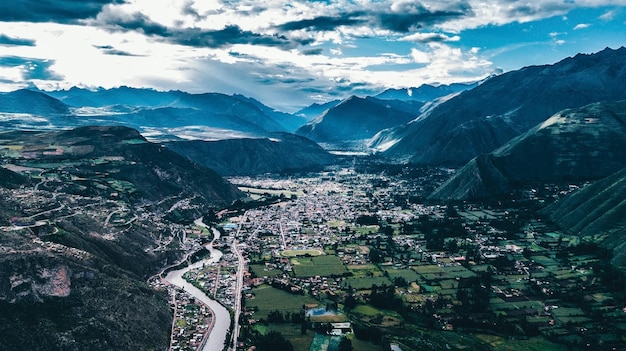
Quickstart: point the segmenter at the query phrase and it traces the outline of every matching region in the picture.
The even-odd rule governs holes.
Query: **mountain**
[[[0,133],[0,155],[3,167],[0,171],[0,307],[0,350],[61,350],[65,351],[146,350],[165,350],[169,347],[172,316],[167,292],[154,290],[145,282],[162,268],[183,259],[181,238],[188,222],[239,198],[242,193],[215,172],[194,163],[166,148],[146,141],[137,131],[126,127],[90,127],[61,131],[13,131]]]
[[[101,88],[92,90],[73,87],[68,90],[46,91],[40,91],[64,102],[65,104],[76,107],[100,107],[116,105],[122,105],[142,107],[165,107],[170,106],[187,107],[183,105],[179,105],[179,101],[186,93],[179,91],[171,91],[163,92],[152,89],[138,89],[125,86],[118,87],[120,88],[106,89]]]
[[[179,141],[167,143],[167,147],[197,163],[213,169],[222,175],[250,175],[291,171],[316,169],[336,161],[335,157],[324,150],[314,142],[303,137],[287,133],[274,133],[266,138],[241,138],[212,141]]]
[[[299,116],[303,118],[308,122],[312,120],[320,115],[330,108],[334,107],[342,101],[339,100],[333,100],[328,102],[320,104],[314,103],[294,113],[294,115]]]
[[[317,142],[338,142],[348,140],[360,140],[372,138],[379,130],[403,124],[411,120],[416,115],[411,112],[419,109],[414,103],[382,100],[370,97],[362,98],[353,96],[332,107],[317,118],[298,129],[295,134],[304,136]]]
[[[127,112],[121,113],[115,113],[93,116],[89,119],[99,119],[102,123],[119,125],[123,125],[140,130],[155,129],[167,131],[173,128],[177,128],[193,126],[202,126],[215,129],[223,130],[223,134],[229,134],[224,131],[230,131],[255,135],[263,135],[269,132],[265,128],[254,122],[233,114],[226,115],[193,108],[161,107],[156,108],[134,108]]]
[[[489,154],[476,157],[463,167],[431,195],[432,198],[445,199],[460,199],[488,197],[506,193],[515,185],[534,182],[557,182],[589,180],[603,178],[626,166],[626,100],[615,102],[607,102],[595,103],[579,108],[563,110]]]
[[[414,87],[402,89],[388,89],[374,96],[375,98],[382,99],[405,100],[414,100],[424,102],[432,101],[447,95],[454,94],[473,88],[479,84],[477,83],[454,83],[449,85],[440,85],[436,86],[428,84],[424,84],[416,88]]]
[[[20,153],[16,155],[4,155],[5,162],[12,162],[19,166],[32,167],[42,163],[49,167],[54,164],[68,181],[63,183],[64,191],[108,197],[115,193],[125,196],[132,202],[157,201],[167,197],[178,198],[190,196],[199,199],[206,206],[223,206],[229,204],[241,195],[237,189],[212,170],[193,163],[176,153],[159,145],[149,142],[135,130],[124,126],[108,127],[97,127],[89,126],[66,131],[50,132],[28,132],[14,131],[0,134],[4,145],[19,145]],[[125,195],[120,194],[119,187],[130,189]]]
[[[90,90],[77,88],[67,90],[44,92],[76,108],[99,108],[115,106],[131,106],[144,113],[157,112],[165,110],[173,115],[180,111],[179,119],[185,116],[189,116],[189,110],[196,110],[200,114],[210,116],[209,121],[205,122],[200,117],[193,120],[194,124],[212,126],[211,118],[219,118],[223,120],[233,119],[252,125],[266,132],[283,131],[294,131],[307,121],[299,117],[277,111],[254,99],[239,95],[229,95],[218,93],[191,94],[179,91],[158,91],[151,89],[143,89],[131,88],[123,86],[118,88]],[[134,114],[124,115],[128,123],[134,123]],[[101,117],[108,116],[104,112]],[[119,119],[123,116],[115,116]]]
[[[294,114],[290,114],[278,111],[265,105],[259,101],[255,99],[243,96],[244,95],[236,94],[232,96],[240,100],[240,101],[247,102],[255,106],[265,114],[270,117],[277,122],[286,131],[292,133],[296,131],[300,127],[305,124],[308,120],[300,115]],[[277,130],[268,130],[271,131],[279,131],[283,130],[282,128]]]
[[[462,165],[481,153],[487,153],[502,145],[512,137],[523,133],[555,113],[567,108],[573,108],[600,101],[613,101],[626,99],[626,90],[622,87],[626,78],[626,47],[614,50],[609,48],[594,54],[580,54],[551,65],[532,66],[492,77],[474,88],[467,90],[427,111],[406,125],[387,130],[378,134],[370,145],[386,156],[397,160],[421,164]]]
[[[24,89],[19,90],[7,93],[0,93],[0,112],[33,114],[38,115],[45,115],[52,114],[59,115],[68,114],[70,111],[67,105],[60,101],[43,93]]]
[[[613,253],[611,264],[620,267],[626,267],[626,168],[625,168],[604,179],[595,182],[547,206],[541,211],[562,228],[589,241],[600,241],[600,246],[610,249]]]

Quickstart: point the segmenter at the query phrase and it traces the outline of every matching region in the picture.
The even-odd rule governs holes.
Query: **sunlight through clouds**
[[[69,0],[58,0],[58,10],[31,3],[28,12],[18,11],[24,5],[17,0],[5,0],[0,6],[0,57],[50,61],[37,67],[37,79],[19,73],[15,66],[0,63],[0,80],[7,89],[35,84],[44,88],[143,86],[166,90],[170,89],[230,92],[248,91],[255,97],[271,105],[304,105],[325,95],[328,99],[359,93],[374,93],[388,87],[409,87],[429,83],[467,82],[482,79],[501,67],[508,69],[520,68],[528,54],[520,56],[516,67],[513,53],[524,48],[534,48],[533,57],[545,56],[543,63],[549,63],[551,59],[623,44],[626,40],[623,29],[626,1],[592,0],[565,2],[558,0],[542,0],[534,2],[469,0],[418,2],[406,0],[378,1],[299,1],[269,0],[262,3],[257,1],[141,0],[88,0],[79,4]],[[294,101],[286,101],[291,93]]]

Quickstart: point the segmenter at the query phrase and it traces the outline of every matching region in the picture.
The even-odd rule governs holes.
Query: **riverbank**
[[[204,304],[209,311],[212,317],[205,333],[209,333],[207,338],[204,334],[202,351],[206,351],[223,350],[227,342],[228,333],[231,323],[231,317],[229,312],[225,307],[215,300],[209,297],[202,291],[195,286],[185,280],[184,276],[187,272],[209,266],[218,264],[223,256],[222,252],[213,247],[214,242],[220,238],[220,231],[213,229],[214,236],[212,242],[206,245],[206,249],[210,252],[209,258],[204,259],[182,268],[174,270],[169,270],[163,279],[167,283]],[[195,225],[207,227],[200,219],[195,221]],[[175,319],[173,327],[177,323]]]

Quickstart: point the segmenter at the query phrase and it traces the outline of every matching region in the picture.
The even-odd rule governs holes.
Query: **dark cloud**
[[[237,44],[254,44],[270,46],[282,46],[291,48],[306,43],[305,41],[294,42],[283,36],[275,35],[264,35],[248,31],[242,30],[239,26],[231,25],[219,30],[205,30],[197,28],[170,28],[153,21],[143,14],[139,13],[127,14],[120,14],[108,13],[99,18],[101,26],[103,24],[105,28],[116,31],[137,31],[149,36],[159,37],[170,43],[194,47],[200,47],[219,48]],[[194,10],[188,6],[187,10]]]
[[[323,49],[321,48],[313,48],[315,49],[311,49],[303,50],[301,53],[304,55],[308,55],[306,56],[313,55],[320,55],[323,53]]]
[[[381,13],[376,15],[375,22],[382,28],[396,32],[405,33],[417,28],[421,28],[444,22],[451,19],[465,17],[469,14],[467,10],[461,10],[454,11],[441,11],[429,12],[429,11],[414,13]]]
[[[292,48],[299,45],[308,43],[304,41],[295,42],[283,36],[275,35],[264,35],[243,30],[239,27],[235,25],[225,26],[224,29],[212,31],[208,30],[192,29],[177,30],[169,33],[169,40],[177,44],[196,47],[220,48],[236,44],[251,44]]]
[[[324,16],[285,23],[276,27],[277,29],[285,31],[301,30],[304,29],[316,31],[332,31],[341,26],[352,26],[371,25],[371,26],[401,33],[407,33],[413,29],[425,27],[440,23],[456,18],[472,15],[471,5],[462,2],[454,5],[448,10],[431,11],[420,5],[407,4],[406,8],[397,9],[393,12],[377,9],[345,13],[332,17]]]
[[[95,48],[100,49],[103,53],[107,55],[121,56],[125,56],[140,57],[144,55],[138,55],[134,54],[124,51],[116,49],[113,47],[109,45],[100,46],[94,45]]]
[[[345,14],[335,17],[322,16],[311,19],[289,22],[278,26],[278,29],[287,31],[307,29],[322,31],[331,31],[340,26],[350,26],[363,24],[366,20],[360,17],[363,13],[357,12],[358,13]]]
[[[101,11],[102,7],[108,4],[115,4],[124,3],[124,0],[2,0],[0,3],[0,21],[9,22],[18,21],[72,23],[84,19],[95,17]]]
[[[196,28],[170,28],[162,25],[151,20],[141,13],[127,14],[122,15],[118,14],[107,13],[99,17],[96,24],[111,31],[137,31],[149,36],[160,38],[170,43],[194,47],[221,48],[236,44],[249,44],[292,48],[312,42],[312,39],[292,40],[282,35],[266,35],[243,30],[239,26],[231,25],[219,30],[207,30]]]
[[[138,12],[136,12],[130,15],[124,16],[116,14],[108,14],[103,16],[103,18],[99,18],[100,24],[112,31],[138,31],[146,35],[153,36],[170,37],[172,34],[169,28],[153,21],[143,14]]]
[[[181,12],[184,15],[189,15],[195,17],[196,19],[200,19],[201,17],[199,13],[193,8],[193,1],[189,0],[188,0],[182,5]]]
[[[63,80],[63,77],[52,71],[50,67],[54,64],[54,60],[48,60],[29,58],[14,56],[5,56],[0,58],[0,67],[19,67],[22,71],[24,80],[57,80],[55,81]]]
[[[0,34],[0,45],[17,46],[35,46],[35,40],[29,39],[15,38],[7,36],[3,34]]]

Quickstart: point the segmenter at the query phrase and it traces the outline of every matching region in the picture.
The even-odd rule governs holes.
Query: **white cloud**
[[[398,39],[399,41],[420,42],[424,42],[424,43],[428,42],[437,41],[441,42],[452,41],[459,41],[461,37],[457,35],[451,36],[441,33],[415,33],[410,35],[402,37]]]
[[[22,22],[0,23],[0,33],[11,37],[37,40],[35,46],[0,46],[0,55],[48,59],[54,62],[49,69],[66,80],[62,81],[37,82],[51,87],[68,88],[73,85],[110,87],[122,85],[141,86],[150,85],[162,89],[180,89],[196,92],[207,91],[238,92],[280,103],[353,91],[353,86],[366,88],[415,86],[424,83],[466,81],[482,78],[494,70],[487,51],[464,47],[462,43],[463,30],[566,15],[573,8],[619,5],[626,6],[626,0],[579,0],[572,2],[557,0],[539,0],[528,2],[505,0],[460,0],[456,2],[437,0],[421,3],[411,0],[365,0],[341,1],[268,0],[261,2],[252,0],[232,1],[204,0],[129,0],[122,4],[107,5],[97,19],[77,26],[45,23],[31,24]],[[298,43],[310,41],[309,45],[285,47],[239,44],[214,49],[177,45],[163,37],[141,33],[141,26],[112,32],[96,26],[108,19],[136,20],[139,13],[147,23],[170,30],[195,29],[201,31],[220,30],[229,25],[235,25],[253,35],[282,37]],[[425,11],[452,15],[433,16],[432,21],[420,25],[419,32],[411,31],[416,25],[407,23],[408,33],[374,21],[375,16],[421,13]],[[25,85],[23,70],[18,67],[0,68],[0,81],[12,80]],[[551,45],[563,45],[565,32],[550,32]],[[514,42],[505,47],[491,48],[492,55],[498,51],[531,44]],[[620,12],[610,9],[599,18],[608,21],[614,19]],[[301,23],[292,30],[280,29],[285,23]],[[333,27],[333,20],[355,19]],[[323,49],[312,55],[301,54],[309,49]],[[579,23],[574,30],[588,28],[590,23]]]
[[[616,14],[616,11],[614,10],[610,10],[606,12],[599,17],[600,19],[605,21],[609,21],[613,20]]]
[[[431,59],[428,54],[415,48],[414,48],[412,49],[411,50],[411,58],[412,56],[414,62],[420,64],[426,63],[430,63]]]

